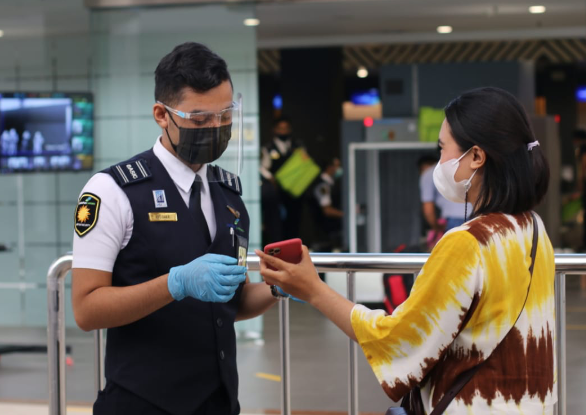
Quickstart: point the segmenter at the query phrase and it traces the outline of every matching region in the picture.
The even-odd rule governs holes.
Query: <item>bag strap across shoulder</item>
[[[434,408],[430,415],[438,415],[443,414],[451,402],[471,379],[484,363],[488,360],[489,357],[476,366],[460,374],[450,389],[446,392],[442,398]],[[504,339],[515,326],[525,307],[527,301],[531,286],[537,246],[538,242],[538,224],[534,214],[531,212],[533,223],[533,238],[531,254],[531,264],[529,268],[530,276],[530,280],[526,297],[518,317],[507,333],[503,338]]]

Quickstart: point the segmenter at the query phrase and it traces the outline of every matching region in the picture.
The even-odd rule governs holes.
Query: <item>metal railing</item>
[[[49,415],[66,415],[65,342],[65,310],[64,312],[65,277],[71,268],[72,260],[72,255],[66,255],[57,259],[49,268],[47,279],[47,299],[48,313],[47,336],[48,368],[49,410]]]
[[[49,269],[47,278],[48,302],[48,363],[49,385],[49,415],[66,415],[65,375],[65,336],[64,291],[65,277],[71,268],[72,255],[65,255],[54,262]],[[428,254],[311,254],[312,259],[318,271],[323,272],[334,271],[347,273],[348,298],[353,302],[355,297],[355,272],[417,273],[428,258]],[[555,281],[557,365],[558,371],[557,382],[558,392],[557,415],[566,415],[566,274],[586,274],[586,255],[562,254],[555,257],[556,272]],[[279,303],[280,325],[282,390],[281,399],[281,414],[291,415],[290,398],[290,355],[289,332],[289,301],[285,300]],[[357,349],[355,342],[349,341],[348,414],[358,415]],[[96,357],[95,362],[95,384],[96,392],[104,387],[103,369],[104,359],[102,334],[100,330],[95,332]],[[250,271],[259,271],[259,258],[255,255],[250,255],[246,261]]]

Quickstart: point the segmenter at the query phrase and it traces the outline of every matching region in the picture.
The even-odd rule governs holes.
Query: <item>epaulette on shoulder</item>
[[[118,184],[122,187],[140,182],[149,179],[152,175],[147,163],[144,159],[137,159],[133,160],[129,160],[110,167],[110,169],[114,174]]]
[[[218,182],[225,187],[229,189],[242,196],[242,186],[240,178],[236,175],[232,173],[225,170],[218,166],[212,166],[213,172]]]

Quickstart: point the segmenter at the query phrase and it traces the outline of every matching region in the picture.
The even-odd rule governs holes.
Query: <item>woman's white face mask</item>
[[[469,179],[458,182],[455,181],[455,175],[459,167],[460,161],[471,149],[469,149],[458,158],[449,160],[443,163],[439,162],[436,166],[433,173],[433,182],[440,194],[448,200],[457,203],[466,203],[466,194],[470,188],[472,179],[478,170],[475,170]]]

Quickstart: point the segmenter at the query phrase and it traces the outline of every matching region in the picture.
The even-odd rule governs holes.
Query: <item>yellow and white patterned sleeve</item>
[[[397,401],[421,381],[434,366],[456,336],[476,293],[481,290],[480,250],[477,240],[467,231],[457,231],[446,234],[435,247],[428,260],[417,278],[409,298],[389,316],[383,310],[371,310],[361,305],[356,305],[351,314],[352,325],[359,343],[377,378],[390,398]]]

